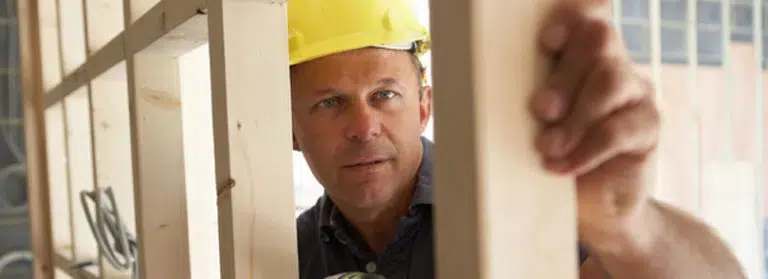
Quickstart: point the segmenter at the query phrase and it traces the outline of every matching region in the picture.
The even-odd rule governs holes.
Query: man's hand
[[[565,1],[545,23],[541,39],[542,50],[555,61],[551,74],[539,91],[534,94],[532,104],[534,113],[545,124],[535,144],[544,158],[545,167],[553,172],[576,176],[579,211],[579,225],[580,237],[588,244],[598,244],[593,239],[605,240],[607,236],[626,233],[646,205],[647,167],[657,142],[659,131],[659,117],[651,84],[648,79],[635,72],[620,39],[608,19],[597,15],[587,3],[589,1]]]
[[[606,274],[611,278],[744,278],[739,262],[728,248],[708,226],[683,212],[652,199],[647,191],[653,177],[649,167],[657,144],[660,127],[660,118],[655,101],[655,94],[650,81],[636,72],[621,40],[613,29],[605,11],[607,4],[605,0],[562,0],[560,5],[544,23],[540,42],[542,53],[554,59],[553,69],[541,88],[533,94],[531,102],[532,110],[543,125],[535,145],[542,155],[545,167],[553,172],[576,177],[577,186],[579,238],[589,251],[589,258],[582,268],[582,276],[599,278]]]

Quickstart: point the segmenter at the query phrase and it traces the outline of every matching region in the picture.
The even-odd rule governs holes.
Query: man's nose
[[[345,132],[347,139],[360,142],[367,142],[379,136],[381,132],[381,125],[378,112],[373,108],[367,105],[359,105],[352,107],[349,111],[348,120],[348,124]]]

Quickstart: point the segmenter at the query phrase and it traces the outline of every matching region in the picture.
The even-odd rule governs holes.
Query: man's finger
[[[577,95],[573,108],[562,124],[565,138],[563,141],[571,144],[560,147],[559,153],[553,156],[564,156],[572,151],[572,148],[580,142],[587,131],[595,122],[608,116],[615,111],[632,103],[638,102],[650,95],[652,90],[647,81],[631,70],[624,58],[604,59],[597,68],[590,75],[581,91]]]
[[[595,64],[604,54],[606,46],[610,44],[612,30],[609,24],[605,21],[593,19],[584,19],[573,36],[568,42],[560,60],[556,62],[552,73],[545,83],[540,92],[536,92],[533,99],[534,110],[537,116],[547,121],[556,121],[563,117],[570,108],[571,100],[579,89]]]
[[[555,54],[561,52],[564,48],[570,34],[573,33],[573,28],[579,26],[585,15],[597,15],[597,17],[607,17],[610,13],[611,8],[610,1],[604,0],[594,0],[590,1],[578,0],[565,0],[560,2],[545,18],[538,33],[539,40],[539,44],[543,51],[548,54]]]
[[[552,171],[559,173],[581,175],[596,168],[605,162],[617,156],[644,156],[656,146],[659,127],[659,113],[651,98],[646,98],[641,102],[634,104],[619,111],[592,126],[582,141],[571,154],[561,159],[552,159],[545,162],[546,167]]]

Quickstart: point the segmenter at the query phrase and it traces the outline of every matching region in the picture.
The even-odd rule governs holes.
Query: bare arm
[[[738,261],[731,251],[710,227],[686,213],[657,201],[652,201],[644,220],[638,223],[647,229],[635,230],[639,235],[624,238],[614,245],[598,247],[590,251],[590,259],[584,264],[581,278],[595,279],[600,278],[633,279],[647,278],[662,279],[668,278],[725,279],[742,279],[746,277]]]

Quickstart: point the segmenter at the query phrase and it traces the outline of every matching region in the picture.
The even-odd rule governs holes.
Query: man
[[[407,0],[291,0],[288,5],[290,45],[294,149],[302,152],[314,174],[327,193],[297,220],[301,278],[327,278],[357,272],[381,275],[386,278],[434,278],[432,212],[432,143],[420,136],[430,116],[432,91],[423,81],[424,70],[416,58],[425,48],[426,32],[419,24]],[[535,140],[547,169],[559,174],[576,176],[578,189],[581,278],[744,278],[739,263],[722,242],[702,223],[646,195],[643,171],[656,144],[659,126],[659,118],[649,81],[635,73],[623,47],[607,21],[591,16],[589,1],[564,1],[541,31],[541,50],[558,61],[543,89],[534,92],[531,104],[533,114],[548,126]]]

